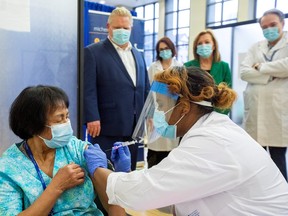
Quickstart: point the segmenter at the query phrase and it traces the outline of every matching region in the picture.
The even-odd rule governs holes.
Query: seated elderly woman
[[[158,164],[148,169],[126,173],[122,172],[115,173],[104,168],[106,159],[98,145],[90,146],[84,153],[89,171],[96,181],[93,181],[103,197],[108,196],[110,204],[114,204],[136,210],[152,209],[172,205],[174,215],[228,216],[267,215],[288,216],[288,185],[282,175],[265,150],[242,129],[238,126],[226,115],[213,111],[215,107],[223,109],[230,108],[236,98],[236,93],[224,84],[216,85],[213,79],[207,72],[195,67],[174,67],[156,75],[141,115],[143,120],[143,127],[147,121],[153,121],[152,133],[148,133],[147,128],[143,130],[148,144],[161,136],[173,139],[179,136],[183,137],[178,147],[174,149]],[[116,143],[116,161],[122,164],[129,162],[129,156],[126,146],[122,146]],[[128,171],[129,166],[122,167],[122,171]]]
[[[88,175],[86,163],[83,153],[87,144],[73,136],[73,131],[70,123],[68,107],[69,103],[67,95],[60,88],[49,86],[38,86],[34,87],[28,87],[23,90],[15,100],[11,106],[9,119],[11,128],[14,133],[24,141],[12,145],[9,149],[5,151],[0,159],[0,215],[103,215],[94,202],[95,196],[93,185],[91,180]],[[112,213],[117,212],[115,215],[126,215],[124,210],[116,206],[104,204],[108,212]]]

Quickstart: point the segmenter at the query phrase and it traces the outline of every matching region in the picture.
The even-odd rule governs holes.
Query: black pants
[[[150,168],[155,165],[156,165],[162,161],[165,157],[167,157],[170,152],[171,151],[156,151],[149,149],[148,148],[147,158],[148,168]]]
[[[286,157],[286,153],[287,147],[268,147],[264,147],[267,151],[267,148],[269,149],[269,152],[272,159],[279,169],[280,171],[283,175],[287,182],[287,174]]]
[[[99,144],[101,148],[106,154],[108,159],[110,159],[111,155],[111,150],[113,146],[114,143],[118,141],[132,141],[132,138],[130,137],[119,137],[104,136],[100,136],[93,138],[91,137],[90,143],[95,144],[95,143]],[[136,168],[138,152],[138,144],[132,144],[134,145],[130,145],[129,148],[131,155],[131,170],[135,170]]]

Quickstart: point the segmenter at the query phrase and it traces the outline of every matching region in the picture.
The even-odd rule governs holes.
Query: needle
[[[142,138],[138,141],[137,139],[132,141],[128,141],[122,142],[122,146],[127,146],[137,143],[143,143],[144,142],[144,138]],[[115,146],[110,149],[104,150],[107,151],[105,152],[110,151],[114,149],[118,149],[120,147],[117,146]]]

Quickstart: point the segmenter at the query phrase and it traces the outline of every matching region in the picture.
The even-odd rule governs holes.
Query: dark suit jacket
[[[86,123],[97,120],[101,120],[101,131],[100,135],[109,136],[131,136],[134,129],[134,114],[137,121],[142,109],[150,88],[146,65],[142,55],[134,48],[132,48],[132,53],[134,57],[136,68],[136,87],[133,83],[132,80],[115,48],[109,40],[110,39],[106,39],[98,43],[87,46],[84,50],[84,117]]]

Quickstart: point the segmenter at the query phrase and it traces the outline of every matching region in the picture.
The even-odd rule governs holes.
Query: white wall
[[[77,132],[77,43],[77,0],[52,0],[48,1],[40,0],[25,1],[26,5],[29,9],[28,17],[24,17],[23,13],[17,13],[17,11],[12,9],[9,13],[11,16],[9,27],[14,26],[10,22],[19,22],[12,17],[22,16],[22,18],[29,22],[30,29],[26,30],[15,30],[4,29],[0,27],[0,63],[1,67],[0,76],[0,154],[12,144],[21,140],[13,134],[9,127],[8,119],[10,106],[12,102],[21,91],[26,87],[31,85],[46,84],[59,86],[65,90],[70,99],[70,116],[75,135]],[[8,13],[9,7],[2,7],[1,12]],[[8,20],[0,19],[1,24]]]

